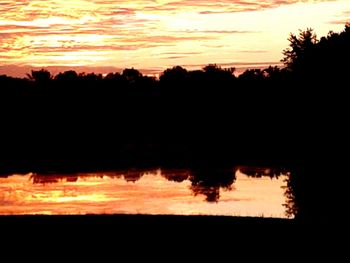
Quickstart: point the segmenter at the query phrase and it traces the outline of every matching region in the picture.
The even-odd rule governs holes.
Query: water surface
[[[183,215],[214,215],[247,216],[286,218],[285,209],[286,198],[285,193],[287,174],[277,174],[265,169],[249,169],[213,171],[163,170],[159,169],[149,171],[133,170],[113,172],[84,173],[74,174],[57,174],[43,175],[30,173],[25,175],[9,175],[5,177],[0,177],[0,215],[45,214],[59,215],[88,214],[160,214]]]

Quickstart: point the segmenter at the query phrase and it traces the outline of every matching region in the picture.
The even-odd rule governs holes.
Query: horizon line
[[[110,73],[121,73],[124,69],[133,68],[139,71],[144,75],[157,77],[166,70],[179,66],[185,69],[190,70],[199,70],[203,68],[208,65],[216,65],[223,68],[230,68],[232,67],[236,69],[235,72],[239,75],[245,71],[249,69],[262,69],[266,68],[270,66],[274,66],[283,67],[283,62],[230,62],[228,63],[213,63],[197,64],[179,65],[175,65],[168,67],[154,67],[146,68],[128,67],[106,66],[100,66],[86,65],[77,66],[55,65],[40,66],[26,65],[0,65],[0,75],[5,75],[11,77],[22,78],[24,77],[33,70],[40,70],[42,69],[47,70],[54,75],[66,71],[73,70],[79,73],[94,73],[99,74],[106,75]]]

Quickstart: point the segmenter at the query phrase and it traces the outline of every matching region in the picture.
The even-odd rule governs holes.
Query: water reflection
[[[246,166],[242,166],[238,168],[240,172],[241,172],[251,177],[258,178],[260,178],[264,176],[268,176],[271,178],[278,178],[281,176],[285,175],[289,175],[289,173],[286,169],[278,167],[254,167]]]
[[[236,179],[235,173],[230,170],[219,170],[204,169],[200,170],[195,170],[190,178],[191,184],[191,189],[195,195],[202,194],[206,196],[206,201],[211,202],[218,202],[220,195],[220,187],[224,190],[232,190],[232,185]]]
[[[40,174],[14,175],[0,178],[0,214],[117,214],[121,213],[134,214],[192,214],[250,216],[286,217],[284,192],[286,187],[286,173],[282,170],[242,167],[238,169],[206,170],[130,170],[114,172],[110,172],[44,175]]]

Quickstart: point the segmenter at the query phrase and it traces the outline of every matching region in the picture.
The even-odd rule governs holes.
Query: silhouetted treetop
[[[336,33],[330,31],[327,36],[318,40],[313,30],[309,28],[304,31],[300,30],[298,35],[291,34],[289,38],[290,47],[283,51],[284,57],[282,61],[285,65],[287,70],[298,78],[308,82],[315,81],[334,81],[341,82],[347,74],[348,69],[347,64],[350,58],[350,27],[348,23],[342,32]]]
[[[220,74],[233,75],[235,71],[235,68],[233,67],[227,68],[223,68],[220,66],[216,64],[209,64],[204,67],[203,66],[203,71],[208,74]]]
[[[44,69],[42,69],[37,71],[33,70],[32,69],[31,74],[27,74],[28,79],[37,83],[46,83],[53,79],[53,77],[50,72]]]
[[[143,76],[141,72],[133,68],[128,68],[130,69],[124,69],[122,73],[122,75],[128,82],[133,83],[142,78]]]
[[[288,39],[290,47],[284,50],[283,53],[284,57],[281,61],[291,70],[296,70],[305,69],[306,64],[314,51],[315,46],[318,42],[317,37],[313,30],[314,29],[309,28],[305,31],[300,30],[298,35],[291,33]]]
[[[239,77],[239,80],[248,81],[248,82],[255,81],[263,81],[265,78],[264,70],[258,69],[247,69],[246,71],[242,73]]]
[[[67,82],[72,81],[76,81],[78,79],[78,75],[75,71],[71,70],[67,71],[58,74],[53,78],[58,81],[63,81]]]
[[[177,83],[185,82],[188,76],[188,71],[182,67],[180,66],[176,66],[170,69],[166,69],[160,76],[160,82],[172,84]]]

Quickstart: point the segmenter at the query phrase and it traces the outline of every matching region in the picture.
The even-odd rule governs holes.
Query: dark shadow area
[[[1,122],[0,141],[0,173],[54,172],[71,173],[86,171],[131,168],[145,168],[157,166],[173,168],[189,167],[201,171],[193,182],[194,191],[201,192],[202,186],[212,179],[214,187],[206,194],[208,201],[215,201],[218,197],[217,188],[223,186],[210,174],[213,169],[224,170],[238,164],[261,166],[281,166],[291,171],[289,186],[293,191],[294,206],[297,210],[297,219],[306,222],[330,222],[344,220],[343,214],[345,193],[341,187],[346,176],[346,152],[348,148],[349,134],[347,122],[349,109],[347,89],[350,54],[350,28],[347,24],[341,33],[330,32],[327,36],[317,39],[312,29],[300,31],[298,35],[291,34],[289,39],[290,45],[284,52],[284,68],[270,67],[263,70],[248,70],[237,77],[233,68],[226,69],[215,65],[209,65],[200,70],[189,71],[179,66],[164,71],[158,79],[143,75],[133,68],[104,76],[97,74],[78,74],[71,70],[54,76],[45,70],[33,71],[24,79],[0,76],[0,118]],[[129,180],[137,180],[138,176],[130,175]],[[229,178],[227,184],[235,179]]]

